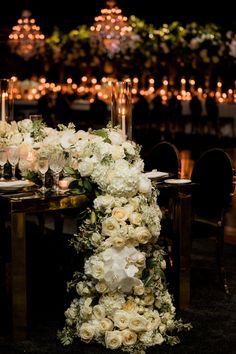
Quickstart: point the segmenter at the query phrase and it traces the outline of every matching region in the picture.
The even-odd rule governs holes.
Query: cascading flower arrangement
[[[191,325],[176,318],[176,310],[173,304],[173,299],[168,291],[165,278],[165,253],[158,240],[161,228],[161,211],[158,205],[158,189],[144,173],[144,162],[140,156],[140,146],[131,141],[125,140],[118,127],[112,128],[110,124],[101,130],[75,131],[73,124],[58,126],[58,130],[49,128],[44,124],[26,119],[19,122],[0,122],[0,146],[19,145],[21,152],[25,154],[29,151],[52,153],[53,149],[61,149],[70,159],[65,171],[73,177],[70,186],[72,193],[87,193],[91,198],[91,205],[88,209],[77,233],[68,241],[78,253],[83,252],[84,266],[82,270],[75,270],[73,279],[68,282],[68,290],[73,291],[75,297],[65,312],[65,327],[57,333],[62,344],[69,345],[77,338],[85,342],[98,342],[110,349],[119,349],[134,354],[144,354],[146,348],[164,343],[173,345],[179,342],[177,332],[190,329]],[[37,173],[37,167],[31,165],[24,173],[25,177],[32,172]]]
[[[101,130],[85,133],[83,138],[76,147],[77,154],[74,166],[77,171],[79,178],[88,178],[91,184],[95,185],[96,193],[90,212],[79,228],[78,233],[69,241],[78,253],[83,252],[85,259],[83,272],[75,271],[73,280],[68,283],[68,289],[75,291],[75,296],[65,314],[65,327],[57,334],[64,345],[70,345],[76,337],[87,343],[95,341],[110,349],[121,349],[128,352],[138,354],[145,353],[145,348],[166,342],[172,345],[179,342],[179,338],[174,333],[178,331],[191,328],[191,324],[185,324],[180,320],[175,319],[176,314],[172,299],[166,286],[164,273],[165,267],[165,253],[158,243],[160,232],[161,211],[157,203],[158,191],[144,173],[144,163],[139,154],[140,150],[138,145],[130,141],[125,141],[119,131],[110,127]],[[79,180],[75,180],[71,184],[72,189]]]

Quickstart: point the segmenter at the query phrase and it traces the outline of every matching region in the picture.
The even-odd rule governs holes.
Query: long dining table
[[[4,266],[5,292],[7,294],[8,310],[6,316],[10,321],[9,330],[12,336],[16,339],[26,338],[28,327],[27,313],[28,309],[27,288],[26,239],[26,216],[33,213],[36,214],[60,212],[66,209],[84,209],[88,203],[88,199],[86,195],[61,194],[57,195],[51,194],[43,196],[36,192],[26,193],[0,194],[0,210],[2,217],[1,221],[3,225],[7,222],[10,227],[10,245],[11,255],[9,260],[5,262]],[[191,216],[191,188],[183,188],[179,186],[172,186],[165,183],[159,183],[158,187],[163,198],[165,206],[168,207],[168,212],[172,228],[172,234],[174,243],[176,271],[175,275],[175,293],[177,306],[181,309],[187,308],[190,303],[190,265],[191,243],[190,238]],[[0,306],[0,319],[2,316]]]

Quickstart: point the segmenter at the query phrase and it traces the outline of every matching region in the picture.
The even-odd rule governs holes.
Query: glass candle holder
[[[13,119],[13,107],[14,103],[13,96],[13,80],[9,79],[0,79],[0,120],[5,121],[12,121]]]
[[[111,110],[111,121],[113,127],[120,127],[122,135],[124,139],[132,140],[132,102],[131,81],[119,81],[114,83],[112,89]]]

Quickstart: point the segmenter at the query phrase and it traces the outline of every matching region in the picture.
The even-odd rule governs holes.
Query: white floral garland
[[[177,320],[173,300],[166,287],[164,275],[165,266],[164,251],[158,244],[160,229],[161,212],[157,202],[158,192],[150,180],[143,174],[144,164],[139,154],[139,148],[134,142],[124,141],[118,129],[108,127],[98,131],[75,131],[72,123],[67,127],[61,126],[59,131],[48,128],[43,125],[35,127],[31,121],[26,120],[11,124],[0,122],[0,145],[20,144],[23,150],[37,147],[38,151],[50,151],[55,147],[70,153],[70,164],[82,179],[87,178],[98,190],[88,217],[84,220],[71,242],[76,251],[87,250],[85,257],[84,272],[75,272],[73,280],[67,286],[75,290],[76,296],[65,313],[65,327],[57,334],[62,343],[68,346],[76,337],[86,342],[96,341],[111,349],[120,349],[135,354],[145,353],[145,348],[166,342],[172,345],[178,343],[179,339],[173,332],[191,328],[191,324],[184,324],[181,320]]]

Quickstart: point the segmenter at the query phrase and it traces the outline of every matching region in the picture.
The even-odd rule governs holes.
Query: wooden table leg
[[[26,280],[26,252],[25,217],[25,213],[12,213],[11,216],[11,247],[12,251],[11,260],[11,275],[12,281],[11,285],[12,303],[12,333],[14,338],[18,339],[22,339],[26,337],[27,319],[27,303]]]

